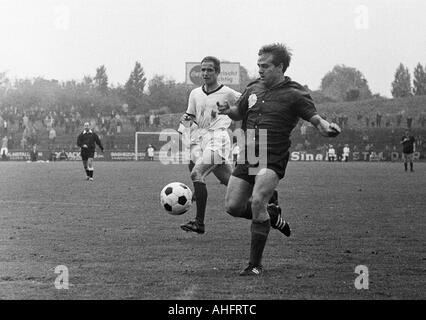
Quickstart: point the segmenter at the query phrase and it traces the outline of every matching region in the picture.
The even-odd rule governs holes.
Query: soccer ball
[[[178,182],[170,183],[163,188],[160,194],[160,200],[161,204],[166,211],[168,213],[172,215],[181,215],[188,211],[191,206],[192,202],[192,192],[190,188],[186,185],[182,183]]]

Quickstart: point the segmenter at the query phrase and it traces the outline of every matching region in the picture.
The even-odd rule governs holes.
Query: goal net
[[[189,155],[189,151],[180,140],[180,135],[175,129],[169,129],[156,132],[135,132],[135,143],[134,160],[139,161],[143,160],[150,161],[160,161],[165,164],[182,163],[187,163]]]

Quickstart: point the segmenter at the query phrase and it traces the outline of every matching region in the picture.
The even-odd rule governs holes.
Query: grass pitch
[[[271,229],[264,255],[264,276],[257,278],[238,277],[238,273],[247,263],[250,241],[250,221],[233,218],[224,212],[225,187],[212,176],[207,179],[209,195],[206,217],[206,233],[202,235],[183,232],[178,226],[194,217],[194,209],[181,216],[170,216],[159,206],[159,192],[168,182],[179,181],[191,186],[187,167],[183,165],[163,165],[157,162],[95,162],[95,182],[86,182],[81,162],[33,163],[3,161],[0,165],[0,299],[224,299],[426,299],[426,200],[426,163],[415,163],[415,173],[404,172],[402,163],[311,163],[289,162],[285,179],[281,181],[278,191],[281,206],[292,228],[292,235],[289,239]],[[57,275],[54,271],[59,264],[69,269],[69,289],[57,290],[54,285]],[[355,269],[359,264],[368,267],[368,289],[355,289]]]

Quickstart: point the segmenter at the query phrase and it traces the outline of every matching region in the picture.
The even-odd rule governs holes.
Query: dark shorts
[[[81,153],[81,157],[83,161],[87,161],[90,158],[94,158],[94,152],[92,151],[82,149]]]
[[[268,153],[267,166],[268,169],[272,170],[276,173],[280,180],[284,178],[286,169],[289,159],[290,153],[287,151],[284,156],[280,155],[276,155]],[[234,176],[242,179],[253,185],[254,185],[256,175],[248,173],[250,168],[258,168],[260,164],[254,165],[247,163],[238,164],[238,162],[232,174]]]
[[[413,162],[414,158],[414,153],[403,153],[402,159],[404,160],[404,162],[410,161],[408,162]]]

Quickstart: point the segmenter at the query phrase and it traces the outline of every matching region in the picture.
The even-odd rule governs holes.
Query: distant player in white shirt
[[[154,154],[155,150],[153,146],[150,143],[147,149],[148,160],[149,159],[151,161],[155,160],[154,159]]]
[[[328,151],[328,161],[332,162],[336,161],[337,157],[336,152],[333,146],[334,145],[330,145]]]
[[[220,73],[220,62],[216,57],[208,56],[201,61],[201,73],[204,84],[190,92],[188,107],[186,113],[181,117],[181,122],[185,127],[190,129],[191,150],[191,161],[190,165],[191,177],[194,187],[194,194],[196,201],[196,216],[195,221],[191,221],[181,226],[182,230],[195,232],[201,234],[205,233],[204,221],[207,199],[207,191],[205,179],[208,174],[213,172],[222,184],[227,185],[232,172],[232,167],[230,162],[231,150],[231,143],[228,131],[232,121],[228,116],[224,115],[218,114],[217,103],[223,104],[227,102],[233,106],[241,94],[233,89],[218,83],[218,77]],[[181,131],[182,127],[177,131]]]
[[[343,154],[342,161],[347,162],[348,162],[349,159],[350,149],[348,145],[349,144],[345,144],[344,148],[343,149]]]
[[[6,135],[1,141],[0,157],[1,156],[3,156],[3,153],[6,157],[8,154],[8,138]]]

